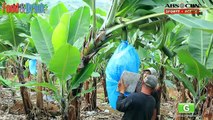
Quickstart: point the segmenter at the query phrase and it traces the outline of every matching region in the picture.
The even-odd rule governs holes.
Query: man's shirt
[[[155,108],[157,109],[157,116],[159,114],[160,102],[160,98],[159,94],[160,96],[160,91],[154,90],[153,90],[151,94],[154,98],[156,102]],[[140,93],[142,88],[142,81],[139,81],[136,87],[136,88],[135,92],[138,93]]]
[[[153,96],[145,94],[141,92],[142,93],[133,93],[126,97],[122,94],[119,95],[116,105],[117,110],[124,112],[124,117],[123,115],[122,120],[151,120],[153,113],[153,111],[155,107],[155,98],[154,100]]]

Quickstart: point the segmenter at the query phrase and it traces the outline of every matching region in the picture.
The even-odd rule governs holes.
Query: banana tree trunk
[[[78,88],[79,89],[76,89],[72,90],[72,93],[70,93],[68,107],[68,120],[80,120],[80,106],[81,104],[80,97],[77,96],[78,93],[80,93],[79,90],[80,88],[81,90],[82,86],[81,84]]]
[[[95,88],[94,92],[93,90],[90,98],[91,106],[91,110],[96,110],[97,106],[97,100],[96,102],[97,98],[97,78],[93,78],[93,85],[91,85]]]
[[[47,70],[47,66],[44,64],[43,63],[44,68],[43,66],[44,71],[43,69],[44,79],[44,81],[48,83],[49,83],[49,73],[50,75],[48,68]]]
[[[90,95],[90,93],[86,93],[85,96],[85,100],[87,105],[89,106],[90,104],[90,99],[89,101]],[[85,82],[85,87],[84,85],[85,88],[83,89],[88,90],[89,88],[89,80]]]
[[[42,87],[40,86],[37,87],[38,90],[36,98],[36,104],[38,108],[42,109],[43,107],[43,95],[41,91],[42,91]],[[38,65],[37,63],[38,67],[38,72],[37,79],[38,83],[41,83],[42,81],[42,63],[38,61]]]
[[[91,92],[93,93],[86,93],[84,97],[85,97],[86,105],[88,106],[84,106],[86,107],[82,110],[87,110],[91,111],[92,110],[96,110],[97,106],[96,104],[97,94],[97,78],[93,78],[85,82],[84,87],[85,90],[89,90],[89,82],[92,82],[92,87],[93,87],[96,89]]]
[[[108,102],[108,96],[106,88],[106,80],[105,76],[102,76],[101,78],[102,84],[104,91],[105,102]]]
[[[202,114],[203,120],[212,120],[213,118],[213,111],[212,113],[213,109],[213,82],[211,83],[209,83],[206,88],[207,88],[207,97],[205,102],[203,106],[203,113]]]
[[[31,118],[30,113],[32,109],[32,102],[31,102],[29,94],[26,87],[22,86],[23,87],[20,87],[21,96],[22,98],[25,112],[28,116],[30,119],[30,116]],[[19,64],[18,68],[17,69],[18,75],[18,79],[20,83],[24,84],[25,82],[23,72],[23,67]]]
[[[164,95],[164,92],[167,90],[163,90],[163,89],[165,85],[163,81],[165,76],[165,69],[162,65],[160,68],[160,74],[159,79],[160,85],[156,90],[158,94],[159,101],[160,103],[158,104],[160,104],[162,100],[161,101],[162,96],[161,98],[162,94]],[[161,118],[157,117],[160,115],[160,107],[156,109],[158,110],[155,112],[157,112],[156,116],[157,115],[156,119],[158,120]]]
[[[5,74],[5,78],[8,78],[9,77],[10,69],[9,62],[6,62]]]
[[[185,89],[182,83],[181,85],[180,92],[181,90],[180,101],[178,102],[183,103],[186,101]],[[176,115],[175,120],[186,120],[186,117],[182,116],[180,115],[182,114],[178,113],[178,109],[176,109]],[[177,103],[176,108],[178,108],[178,104]]]

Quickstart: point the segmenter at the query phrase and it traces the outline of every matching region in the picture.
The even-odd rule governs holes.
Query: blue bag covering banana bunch
[[[140,60],[137,52],[133,46],[128,43],[128,41],[122,41],[120,45],[119,45],[110,59],[107,65],[106,70],[106,85],[108,96],[109,101],[110,105],[113,109],[116,109],[116,103],[119,92],[117,91],[118,83],[122,74],[124,70],[132,72],[138,73],[138,72],[140,65]],[[128,93],[125,93],[125,95],[128,95]]]

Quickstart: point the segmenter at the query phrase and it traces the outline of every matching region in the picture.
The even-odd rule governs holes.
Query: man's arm
[[[131,106],[132,100],[131,95],[127,97],[125,97],[123,93],[119,93],[121,94],[119,95],[116,103],[116,109],[119,111],[124,112],[128,110],[129,108],[130,110],[130,104]]]
[[[124,92],[127,90],[125,89],[129,86],[124,85],[124,84],[123,80],[120,80],[118,84],[118,87],[120,94],[118,97],[116,104],[116,108],[118,111],[125,112],[129,107],[132,102],[132,98],[130,96],[132,95],[130,95],[127,97],[124,96]]]

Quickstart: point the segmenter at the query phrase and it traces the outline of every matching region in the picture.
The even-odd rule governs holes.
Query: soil
[[[26,117],[24,113],[24,110],[20,94],[19,94],[17,90],[15,97],[16,98],[12,97],[12,93],[10,89],[6,88],[2,88],[2,90],[0,90],[0,120],[26,120]],[[98,84],[97,97],[97,101],[98,107],[96,111],[85,111],[83,107],[87,106],[82,97],[82,105],[81,116],[82,120],[118,120],[122,118],[123,113],[117,111],[112,109],[107,102],[105,102],[102,86]],[[41,115],[38,115],[38,119],[41,120],[61,120],[60,112],[57,103],[48,101],[44,101],[44,110],[40,110],[39,112],[37,108],[32,109],[34,110],[33,112],[41,113]],[[162,100],[161,107],[161,118],[164,120],[172,120],[175,113],[176,103],[175,105],[176,101],[175,98],[178,98],[178,93],[176,93],[174,89],[171,93],[169,92],[170,101],[164,102]],[[35,96],[36,98],[35,92],[31,92],[31,99],[35,104]]]

